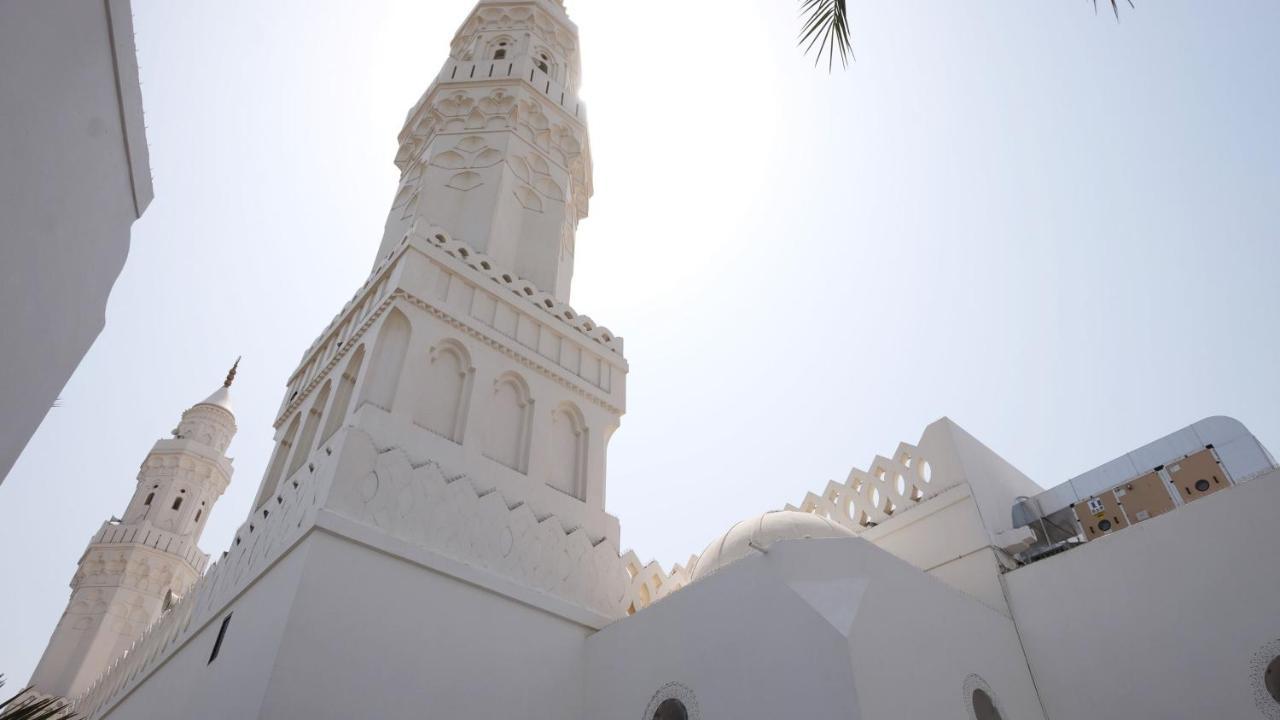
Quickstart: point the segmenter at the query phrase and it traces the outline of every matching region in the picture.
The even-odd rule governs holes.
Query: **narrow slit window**
[[[232,616],[230,612],[222,622],[207,664],[210,664],[217,658]]]
[[[154,497],[155,493],[153,492],[148,494],[144,500],[144,506],[150,506]]]
[[[179,510],[182,504],[183,498],[181,497],[176,497],[172,505],[172,510]]]
[[[195,523],[199,523],[202,513],[202,509],[198,509],[197,512],[194,517],[194,521]]]

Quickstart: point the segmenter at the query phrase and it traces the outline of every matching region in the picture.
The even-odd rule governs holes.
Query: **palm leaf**
[[[815,65],[819,64],[824,55],[828,61],[829,73],[833,68],[837,54],[843,67],[847,67],[848,61],[854,58],[846,0],[800,0],[802,21],[798,44],[804,47],[805,54],[815,51]],[[1119,16],[1117,0],[1109,0],[1118,22]],[[1099,0],[1093,0],[1096,13]],[[1135,7],[1133,0],[1126,0],[1131,7]]]
[[[1119,22],[1119,18],[1117,0],[1109,0],[1116,18]],[[1096,14],[1098,4],[1097,0],[1093,0],[1094,7]],[[1134,0],[1127,0],[1131,8],[1135,7],[1133,1]]]
[[[40,699],[27,695],[31,687],[24,689],[14,696],[0,703],[0,720],[72,720],[78,716],[69,710],[69,704],[61,698],[53,697]]]
[[[804,47],[804,52],[808,53],[816,49],[815,65],[819,64],[824,54],[827,56],[829,73],[833,68],[835,58],[838,53],[843,67],[847,67],[848,60],[853,57],[851,45],[851,35],[848,20],[846,0],[801,0],[801,14],[804,18],[798,44]]]

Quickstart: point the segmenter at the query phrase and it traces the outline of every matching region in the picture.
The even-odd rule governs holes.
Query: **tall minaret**
[[[71,581],[71,598],[29,683],[40,693],[65,697],[78,695],[194,582],[204,570],[208,557],[196,545],[214,504],[229,484],[233,462],[224,454],[237,429],[228,392],[237,371],[234,365],[221,388],[184,412],[172,438],[157,441],[141,466],[135,491],[121,519],[112,516],[91,540]]]
[[[434,82],[407,116],[396,161],[403,174],[375,264],[382,262],[414,224],[438,226],[562,302],[568,302],[577,222],[586,216],[592,188],[592,169],[583,107],[576,96],[581,72],[576,27],[568,18],[560,0],[527,1],[481,0],[456,34],[448,60]]]
[[[283,492],[344,461],[344,429],[355,429],[383,451],[397,450],[419,467],[428,462],[466,476],[480,494],[499,490],[508,507],[523,507],[539,519],[554,516],[566,532],[583,527],[594,546],[605,538],[617,544],[619,523],[604,508],[606,447],[625,410],[626,363],[621,339],[568,305],[578,221],[586,216],[592,185],[586,112],[577,95],[580,72],[578,31],[559,0],[480,0],[457,31],[444,64],[409,113],[398,137],[401,177],[370,277],[306,352],[290,380],[276,420],[276,447],[253,506],[260,522],[283,501]]]

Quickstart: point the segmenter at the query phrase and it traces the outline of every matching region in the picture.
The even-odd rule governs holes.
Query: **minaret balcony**
[[[208,560],[208,555],[200,551],[192,537],[158,529],[145,523],[121,523],[106,521],[91,541],[91,545],[139,545],[170,554],[179,558],[194,569],[197,574],[202,573]]]
[[[465,61],[449,58],[437,77],[434,85],[444,86],[490,80],[520,79],[524,81],[581,124],[586,124],[586,108],[574,92],[552,78],[536,66],[531,58],[520,57],[507,60],[491,60]],[[425,95],[432,94],[430,87]],[[417,107],[410,117],[416,114]]]

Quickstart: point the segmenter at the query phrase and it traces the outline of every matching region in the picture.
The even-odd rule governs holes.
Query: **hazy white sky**
[[[597,193],[579,235],[573,305],[627,339],[629,411],[610,446],[607,508],[621,519],[624,545],[665,564],[682,561],[739,518],[790,503],[919,434],[937,416],[951,417],[1043,485],[1052,485],[1209,414],[1233,414],[1280,451],[1280,344],[1276,339],[1280,211],[1279,4],[1262,0],[1142,2],[1118,23],[1077,0],[1013,3],[990,0],[852,3],[858,62],[845,72],[817,71],[794,50],[795,0],[575,0],[569,10],[581,29]],[[237,476],[213,512],[201,546],[216,558],[246,514],[271,450],[271,419],[300,355],[366,275],[396,186],[395,138],[405,114],[439,68],[471,0],[133,2],[157,198],[134,229],[132,253],[109,302],[107,326],[0,491],[0,567],[9,589],[0,599],[0,669],[17,684],[28,678],[65,604],[76,561],[101,521],[124,510],[144,455],[189,406],[215,389],[235,355],[245,355],[234,391],[240,431],[232,446]]]

